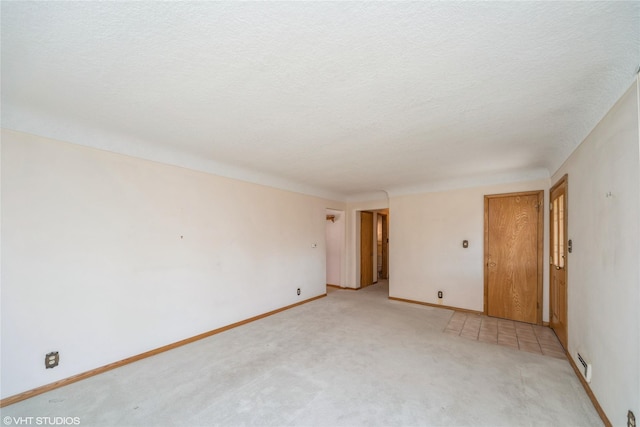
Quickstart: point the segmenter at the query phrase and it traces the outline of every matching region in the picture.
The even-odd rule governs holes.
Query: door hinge
[[[551,255],[549,258],[549,264],[552,265],[553,263],[553,258]]]
[[[553,209],[553,204],[551,201],[549,204],[549,210],[552,211]]]

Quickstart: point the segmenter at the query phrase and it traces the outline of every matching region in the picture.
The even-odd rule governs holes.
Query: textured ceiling
[[[347,199],[371,191],[405,192],[545,176],[555,171],[632,83],[640,61],[640,2],[272,2],[121,3],[111,2],[2,2],[2,127],[291,189]]]

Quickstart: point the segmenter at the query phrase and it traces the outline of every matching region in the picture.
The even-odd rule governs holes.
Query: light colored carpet
[[[287,426],[577,426],[603,425],[568,361],[462,338],[442,333],[452,315],[450,310],[389,301],[386,282],[358,291],[330,291],[327,297],[194,343],[4,408],[1,416],[80,417],[81,426],[228,426],[254,425]]]

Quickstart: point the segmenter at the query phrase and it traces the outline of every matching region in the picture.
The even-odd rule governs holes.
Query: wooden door
[[[554,330],[564,348],[567,349],[567,245],[568,241],[567,232],[568,221],[567,210],[567,176],[565,175],[550,191],[550,287],[550,325]]]
[[[485,196],[485,313],[490,316],[532,323],[542,323],[542,312],[541,308],[542,290],[543,213],[541,207],[543,200],[543,191]]]
[[[360,286],[363,287],[373,284],[373,212],[360,212],[361,220],[361,233],[360,252],[361,256],[360,269],[361,275]]]

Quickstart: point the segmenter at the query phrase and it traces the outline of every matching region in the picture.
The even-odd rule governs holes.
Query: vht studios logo
[[[5,425],[39,425],[48,426],[71,425],[80,425],[80,417],[16,417],[6,416],[2,419]]]

